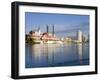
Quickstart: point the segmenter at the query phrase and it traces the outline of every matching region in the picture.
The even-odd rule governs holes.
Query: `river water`
[[[26,44],[25,47],[25,67],[27,68],[31,68],[46,67],[51,67],[66,66],[76,66],[89,65],[89,43],[80,44],[76,44],[70,43],[72,44],[38,44],[30,45]]]

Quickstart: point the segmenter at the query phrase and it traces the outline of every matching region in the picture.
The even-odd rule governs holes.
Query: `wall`
[[[10,78],[10,74],[11,62],[10,64],[11,60],[11,2],[15,0],[1,0],[0,3],[0,81],[12,81],[14,80]],[[46,80],[50,81],[52,80],[56,81],[60,80],[58,81],[95,81],[93,80],[98,81],[100,80],[100,74],[96,75],[90,75],[74,76],[59,77],[47,78],[43,78],[35,79],[33,80],[36,81],[48,81]],[[88,5],[92,6],[93,4],[94,6],[98,5],[96,6],[100,5],[100,2],[99,0],[20,0],[22,1],[31,1],[38,2],[53,3],[68,4]],[[98,56],[98,60],[100,63],[100,58],[99,60],[100,54],[99,56],[100,51],[99,50]],[[33,79],[26,79],[26,81],[32,81]],[[98,21],[100,21],[100,15],[98,17]],[[100,30],[99,25],[100,27],[100,23],[98,26],[98,30]],[[97,47],[100,47],[100,42],[98,44],[99,46]],[[100,41],[100,37],[99,37],[98,41]],[[100,11],[100,6],[99,7],[98,11],[99,9]],[[99,63],[99,67],[100,69],[100,65]],[[99,10],[99,15],[100,13],[100,12]],[[21,1],[19,0],[17,0],[19,1]],[[100,35],[100,31],[99,34]]]

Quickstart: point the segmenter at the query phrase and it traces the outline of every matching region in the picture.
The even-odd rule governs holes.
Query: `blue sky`
[[[89,16],[87,15],[81,15],[65,14],[59,14],[43,13],[37,13],[29,12],[25,12],[25,33],[27,33],[31,30],[37,30],[39,26],[42,32],[46,32],[46,27],[48,24],[49,28],[49,31],[52,32],[52,27],[54,24],[55,34],[56,36],[60,37],[65,36],[63,37],[68,36],[70,36],[75,35],[77,30],[81,30],[85,35],[88,35],[89,31]]]

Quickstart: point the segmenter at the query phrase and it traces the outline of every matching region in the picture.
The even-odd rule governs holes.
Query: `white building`
[[[79,29],[78,31],[78,35],[77,33],[78,41],[78,42],[82,42],[82,33]]]

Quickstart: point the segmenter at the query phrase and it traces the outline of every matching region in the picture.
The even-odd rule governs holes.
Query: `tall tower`
[[[52,34],[54,37],[54,24],[52,27]]]
[[[47,24],[46,28],[47,26],[47,33],[49,33],[49,26]]]
[[[78,41],[78,42],[82,42],[82,33],[79,29],[78,31],[78,35],[77,33]]]
[[[40,36],[41,33],[40,26],[38,29],[38,33]]]

